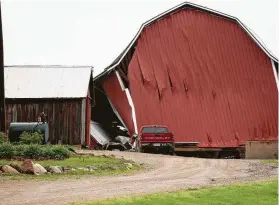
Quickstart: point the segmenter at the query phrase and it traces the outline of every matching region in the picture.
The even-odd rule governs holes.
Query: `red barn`
[[[114,117],[107,115],[106,120],[102,120],[101,114],[96,117],[96,121],[104,122],[118,117],[129,130],[131,134],[136,133],[142,125],[153,124],[167,125],[175,135],[177,144],[184,143],[197,142],[199,148],[236,148],[244,145],[247,140],[278,140],[278,92],[277,83],[278,61],[276,57],[269,52],[237,18],[200,6],[190,3],[183,3],[144,23],[137,34],[128,46],[113,63],[94,79],[95,84],[100,92],[106,95],[115,113]],[[96,94],[96,108],[100,113],[108,112],[102,104],[100,99],[98,104],[98,94]]]

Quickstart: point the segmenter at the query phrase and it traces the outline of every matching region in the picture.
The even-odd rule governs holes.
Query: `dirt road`
[[[0,181],[0,204],[10,205],[15,204],[66,204],[77,201],[103,199],[109,197],[156,192],[170,190],[176,190],[186,188],[191,188],[226,184],[251,181],[256,181],[272,179],[277,177],[278,170],[275,166],[261,164],[259,161],[237,160],[222,160],[212,159],[190,158],[171,156],[156,155],[136,153],[110,152],[117,156],[123,156],[124,158],[133,160],[139,163],[145,163],[149,166],[147,170],[128,176],[87,177],[89,178],[51,181]],[[105,153],[101,151],[95,152],[93,153],[96,155]]]

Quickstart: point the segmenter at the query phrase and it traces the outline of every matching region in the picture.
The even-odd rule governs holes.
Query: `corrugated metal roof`
[[[90,77],[92,78],[92,67],[88,66],[5,66],[5,97],[8,98],[77,98],[86,97],[88,89]]]
[[[139,30],[136,35],[129,44],[119,56],[101,73],[94,78],[94,80],[96,80],[103,76],[108,74],[116,68],[127,54],[131,48],[135,46],[138,39],[140,35],[144,28],[167,16],[176,12],[181,9],[187,8],[191,8],[211,13],[211,14],[216,15],[229,20],[235,21],[251,38],[270,58],[276,62],[278,62],[278,60],[274,54],[258,39],[252,31],[237,18],[235,17],[218,11],[202,6],[192,3],[188,2],[184,2],[158,15],[142,24]]]
[[[97,123],[98,122],[91,121],[90,126],[90,133],[91,135],[99,144],[104,145],[108,143],[110,140],[111,142],[110,136],[109,138],[109,133],[103,128],[101,124]]]

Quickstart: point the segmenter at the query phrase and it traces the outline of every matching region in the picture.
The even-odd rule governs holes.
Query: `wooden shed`
[[[37,121],[38,116],[43,112],[49,117],[49,138],[51,143],[54,144],[61,142],[65,144],[88,146],[90,142],[90,127],[91,111],[93,91],[93,72],[92,67],[88,66],[5,66],[5,85],[6,107],[6,128],[8,129],[10,122],[32,122]]]

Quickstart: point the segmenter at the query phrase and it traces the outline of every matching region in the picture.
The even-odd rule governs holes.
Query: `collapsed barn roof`
[[[132,50],[132,53],[135,48],[140,35],[144,28],[167,16],[172,14],[182,9],[190,8],[194,9],[210,13],[210,14],[236,22],[250,37],[265,53],[270,58],[277,63],[276,68],[278,71],[278,60],[276,56],[259,40],[251,30],[236,17],[217,11],[209,8],[188,2],[185,2],[164,12],[158,15],[142,24],[139,30],[136,35],[129,44],[119,56],[102,72],[93,79],[97,80],[107,75],[116,69],[117,66],[123,61],[126,56],[129,58],[124,61],[128,62],[131,60],[132,56],[131,52]],[[130,55],[126,54],[130,53]]]
[[[53,65],[43,66],[32,65],[34,66],[26,65],[17,66],[5,66],[5,97],[10,99],[17,98],[82,98],[87,96],[88,89],[90,78],[93,79],[93,67],[89,66],[57,66]]]

